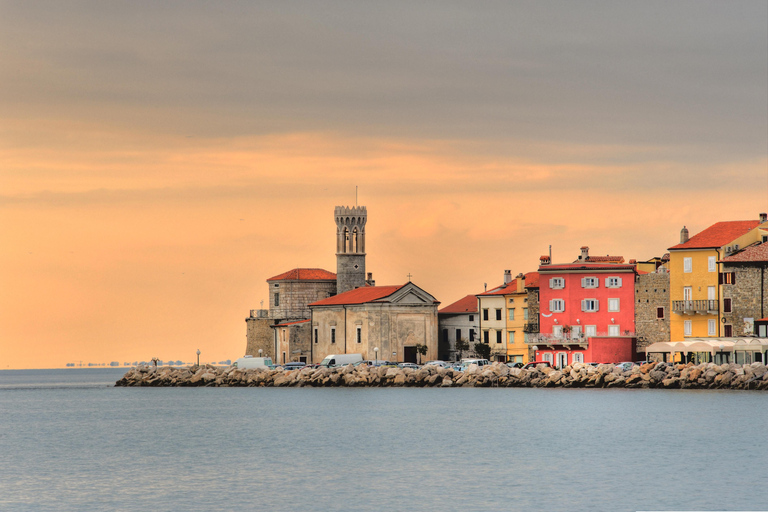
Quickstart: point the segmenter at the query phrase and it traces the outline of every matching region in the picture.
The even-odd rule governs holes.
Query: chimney
[[[516,277],[516,292],[520,292],[525,290],[525,277],[523,273],[519,273]]]
[[[484,283],[484,292],[487,292],[487,283]]]
[[[587,260],[589,255],[588,256],[589,247],[587,246],[583,246],[580,248],[581,252],[581,253],[579,257],[579,260],[585,261]]]
[[[680,234],[680,244],[682,244],[686,243],[689,239],[689,233],[686,227],[684,226],[681,231]]]
[[[760,213],[759,216],[760,225],[768,221],[768,213]]]
[[[372,272],[368,272],[367,274],[367,278],[365,284],[368,286],[375,286],[375,282],[372,277]]]
[[[512,278],[511,274],[511,270],[505,270],[504,273],[504,278],[503,282],[505,285],[511,282]]]
[[[540,265],[549,265],[551,261],[550,262],[550,257],[546,255],[544,255],[540,257]]]

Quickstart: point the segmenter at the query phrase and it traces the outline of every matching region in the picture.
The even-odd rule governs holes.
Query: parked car
[[[402,368],[406,368],[417,369],[421,368],[420,366],[414,363],[406,362],[402,362],[404,363],[398,363],[398,367]]]
[[[513,368],[523,368],[524,366],[525,365],[521,362],[508,362],[507,365],[508,367]]]
[[[623,362],[621,363],[617,363],[615,366],[623,371],[627,371],[632,369],[635,365],[635,363],[631,362]]]
[[[440,360],[433,360],[425,363],[424,366],[433,365],[444,367],[447,367],[447,365],[444,361]]]
[[[353,364],[363,360],[362,355],[360,354],[332,354],[327,356],[321,361],[320,365],[326,367],[331,368],[329,367],[345,366],[348,364]]]
[[[307,363],[301,362],[290,362],[282,365],[280,366],[282,366],[284,370],[290,370],[301,369],[305,367]]]
[[[268,368],[273,369],[274,365],[270,357],[255,357],[248,355],[236,360],[232,365],[234,367],[240,369]]]
[[[523,367],[523,369],[530,369],[535,368],[539,365],[544,365],[544,366],[552,368],[553,366],[551,362],[547,361],[532,361],[534,362],[530,362]]]

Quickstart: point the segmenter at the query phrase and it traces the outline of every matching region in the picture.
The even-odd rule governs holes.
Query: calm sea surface
[[[263,510],[286,511],[429,511],[518,510],[523,511],[768,510],[768,393],[720,391],[495,389],[111,388],[126,369],[0,370],[0,511],[142,511]]]

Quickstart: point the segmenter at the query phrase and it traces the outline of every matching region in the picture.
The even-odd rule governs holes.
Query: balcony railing
[[[539,331],[539,324],[537,323],[526,323],[523,328],[523,332],[528,333],[538,333]]]
[[[681,314],[716,314],[718,310],[718,300],[683,300],[681,301],[672,301],[672,309],[674,313]]]
[[[624,330],[617,335],[604,332],[599,332],[593,335],[587,335],[581,332],[579,335],[563,334],[559,336],[551,334],[543,334],[529,335],[526,340],[526,344],[531,345],[541,344],[550,345],[561,345],[588,344],[588,338],[607,337],[636,337],[636,333],[632,331]]]

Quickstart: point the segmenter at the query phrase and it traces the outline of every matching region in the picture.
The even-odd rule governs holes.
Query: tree
[[[423,344],[416,344],[415,347],[416,352],[419,354],[419,364],[421,364],[421,355],[426,355],[428,349],[427,345]]]
[[[462,338],[456,339],[455,349],[457,353],[457,360],[462,360],[462,351],[468,351],[470,347],[469,342]]]
[[[491,348],[489,344],[479,342],[474,345],[474,350],[477,357],[483,359],[489,359],[491,351]]]

